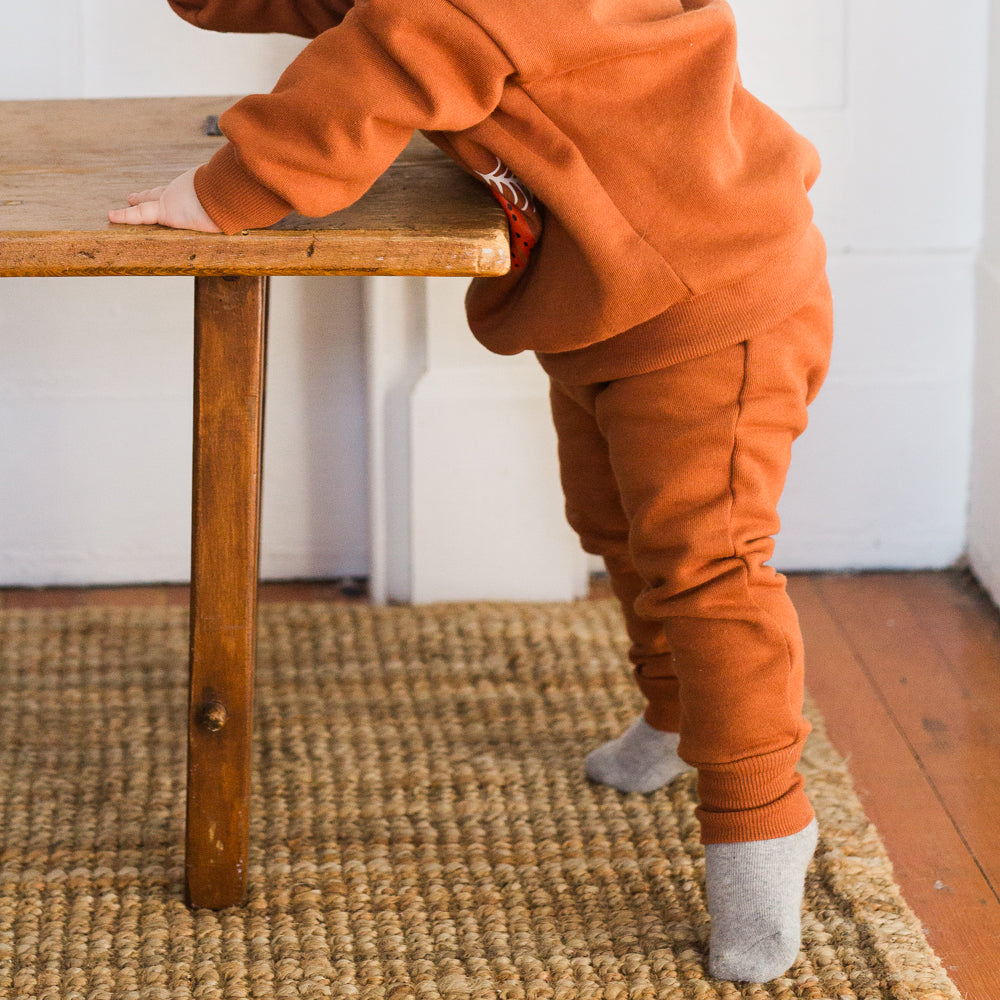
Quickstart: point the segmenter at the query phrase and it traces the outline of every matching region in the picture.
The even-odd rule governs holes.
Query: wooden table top
[[[419,135],[357,204],[323,219],[287,218],[274,227],[229,236],[142,226],[113,225],[107,221],[107,209],[124,205],[128,192],[154,187],[207,160],[224,140],[204,134],[205,118],[225,111],[233,97],[0,102],[0,276],[279,274],[500,275],[510,267],[507,219],[486,189]]]

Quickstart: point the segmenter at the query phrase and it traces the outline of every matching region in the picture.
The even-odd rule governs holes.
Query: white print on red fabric
[[[530,192],[519,178],[510,171],[498,158],[494,169],[489,175],[476,171],[486,184],[496,191],[503,199],[511,202],[515,207],[524,210],[533,210],[533,200]]]
[[[498,158],[495,169],[489,174],[476,171],[477,175],[485,182],[496,199],[504,209],[510,223],[511,237],[512,267],[517,270],[523,268],[527,263],[530,252],[537,242],[524,218],[524,212],[537,212],[531,192]]]

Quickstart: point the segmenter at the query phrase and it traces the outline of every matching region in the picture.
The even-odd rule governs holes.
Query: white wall
[[[815,193],[818,216],[830,243],[838,328],[833,369],[797,455],[782,511],[785,524],[775,561],[784,568],[947,566],[964,552],[970,447],[975,252],[981,231],[987,0],[965,0],[946,9],[927,0],[732,0],[740,23],[743,78],[818,145],[826,166]],[[182,579],[187,573],[189,283],[181,279],[37,279],[0,284],[0,427],[0,584]],[[275,283],[265,480],[264,573],[269,576],[352,575],[370,568],[366,483],[362,284],[354,279],[281,279]],[[227,93],[267,88],[299,44],[295,40],[217,36],[196,31],[172,15],[162,0],[64,0],[7,12],[0,42],[0,98]],[[437,347],[412,399],[385,412],[408,425],[396,437],[432,432],[420,417],[459,402],[443,389],[466,373],[509,380],[500,395],[538,422],[539,451],[522,466],[506,463],[502,488],[557,509],[540,385],[520,363],[476,353],[455,315],[462,284],[453,281],[426,312]],[[477,497],[463,504],[470,481],[449,479],[447,516],[434,510],[434,475],[421,465],[407,480],[414,502],[390,496],[387,515],[411,517],[414,538],[400,533],[412,557],[434,549],[434,538],[470,540],[493,516]],[[515,535],[465,561],[484,582],[512,558]],[[498,426],[487,401],[475,412],[469,400],[469,429]],[[570,579],[569,537],[551,528],[551,544]],[[454,576],[469,597],[483,596],[474,578]],[[416,441],[415,454],[433,454],[442,438]],[[533,574],[514,565],[507,577],[524,579],[528,597]],[[452,418],[455,454],[464,441]],[[396,538],[392,524],[375,549]],[[470,511],[458,530],[454,510]]]
[[[993,0],[990,40],[991,74],[989,87],[987,181],[985,212],[986,227],[978,273],[978,337],[976,357],[976,401],[973,443],[972,489],[969,523],[969,556],[974,571],[996,600],[1000,603],[1000,177],[1000,121],[1000,0]]]
[[[964,551],[970,442],[975,253],[981,230],[987,0],[967,0],[944,7],[929,0],[737,0],[744,81],[816,143],[825,163],[815,194],[818,216],[831,248],[830,271],[836,302],[836,341],[830,377],[813,410],[811,427],[799,445],[782,508],[784,527],[774,562],[785,568],[940,567],[957,560]]]
[[[0,289],[0,584],[31,584],[185,580],[189,572],[191,329],[192,281],[179,278],[4,279]],[[365,426],[360,278],[273,279],[264,494],[262,573],[273,578],[365,574],[368,568]],[[162,0],[58,0],[42,5],[14,5],[5,10],[0,45],[0,99],[229,94],[267,89],[303,42],[289,38],[222,35],[199,31],[176,17]]]

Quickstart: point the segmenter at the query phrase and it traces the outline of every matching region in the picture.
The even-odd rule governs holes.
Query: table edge
[[[232,236],[143,227],[130,242],[123,242],[121,231],[56,232],[0,231],[0,277],[191,275],[308,275],[503,276],[511,267],[508,233],[491,227],[463,232],[457,247],[455,233],[401,233],[397,230],[254,230]]]

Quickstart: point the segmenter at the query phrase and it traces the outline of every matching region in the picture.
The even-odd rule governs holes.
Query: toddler
[[[286,32],[313,39],[269,93],[238,101],[219,121],[228,141],[207,163],[152,191],[136,194],[110,220],[229,233],[272,225],[291,211],[324,217],[358,199],[419,130],[490,188],[511,222],[513,268],[507,277],[473,280],[466,299],[470,327],[484,346],[503,355],[532,350],[549,376],[568,518],[588,551],[603,556],[624,614],[645,711],[619,738],[589,753],[586,774],[623,791],[650,792],[689,767],[696,768],[711,929],[709,971],[723,980],[766,981],[787,971],[798,953],[804,876],[816,844],[816,822],[796,766],[809,726],[802,717],[803,655],[797,620],[781,577],[768,564],[791,447],[827,369],[832,325],[824,246],[806,197],[819,169],[814,148],[740,86],[733,15],[724,0],[301,0],[169,0],[178,14],[197,26],[220,31]]]

